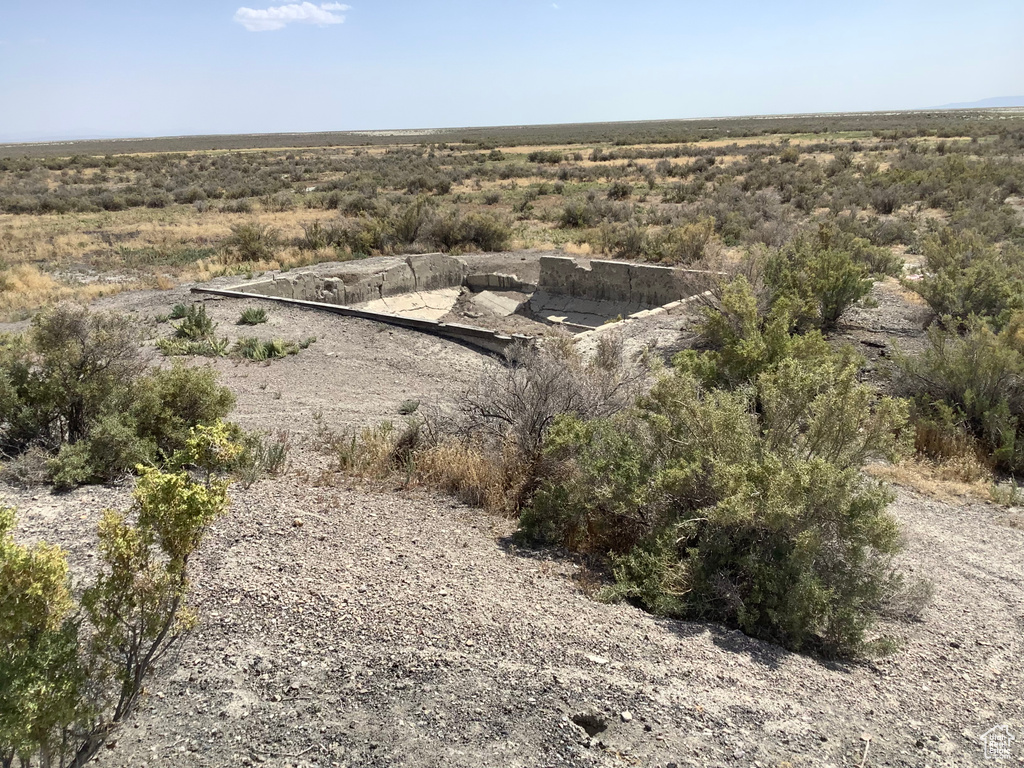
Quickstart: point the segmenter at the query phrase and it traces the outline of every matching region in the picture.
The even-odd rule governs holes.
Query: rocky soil
[[[267,364],[209,361],[238,395],[236,419],[246,427],[291,432],[294,446],[286,475],[234,490],[230,512],[216,523],[195,565],[195,603],[203,619],[192,638],[152,681],[141,708],[96,761],[101,766],[818,766],[983,766],[983,733],[1005,722],[1017,739],[1010,764],[1024,764],[1024,530],[1006,524],[1006,511],[979,502],[944,503],[901,489],[893,510],[906,534],[905,570],[935,583],[935,599],[919,622],[890,621],[881,629],[904,639],[898,653],[870,663],[841,664],[795,654],[713,624],[658,619],[628,605],[607,605],[591,599],[595,581],[577,563],[556,553],[520,550],[510,542],[511,522],[414,489],[357,485],[325,473],[329,461],[309,444],[316,411],[333,427],[397,420],[402,401],[449,402],[479,374],[486,358],[457,344],[364,321],[274,306],[257,336],[319,339],[299,355]],[[101,509],[129,504],[128,488],[85,488],[65,495],[0,487],[0,501],[21,509],[20,537],[56,541],[67,548],[78,576],[87,578]],[[917,323],[916,308],[891,298],[894,289],[847,327],[852,340],[889,344],[886,328]],[[686,318],[662,315],[628,331],[631,346],[671,351]],[[186,294],[153,292],[112,297],[105,305],[152,319]],[[242,305],[232,300],[206,300],[223,333],[236,337],[254,332],[232,325]]]

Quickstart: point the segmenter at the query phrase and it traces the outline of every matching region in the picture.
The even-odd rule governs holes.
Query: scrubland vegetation
[[[762,264],[756,256],[743,265],[746,275],[723,279],[707,299],[700,344],[670,362],[624,360],[613,335],[604,335],[596,356],[585,362],[565,339],[537,348],[516,348],[463,399],[458,410],[344,435],[322,433],[321,442],[335,456],[337,471],[373,477],[397,474],[518,518],[523,541],[561,547],[586,556],[611,575],[606,598],[631,600],[656,613],[687,618],[713,618],[790,647],[843,656],[891,650],[892,638],[869,638],[868,629],[887,611],[915,616],[927,601],[927,584],[906,582],[892,564],[900,545],[897,522],[885,511],[891,497],[883,485],[860,472],[869,460],[895,461],[909,453],[908,404],[857,380],[860,361],[850,349],[833,349],[822,334],[821,296],[792,277],[793,253],[779,252]],[[806,248],[801,268],[812,273],[851,256],[838,257],[823,232]],[[822,283],[827,294],[848,283],[849,264]],[[839,314],[864,293],[860,284],[837,303]],[[747,275],[772,276],[753,286]]]
[[[680,265],[753,247],[779,248],[822,222],[878,250],[876,270],[897,271],[900,255],[923,255],[926,241],[946,227],[997,244],[1020,237],[1022,120],[1009,114],[948,113],[761,120],[537,128],[498,146],[506,132],[418,138],[412,145],[334,146],[275,150],[55,157],[0,156],[0,312],[15,317],[56,298],[82,298],[138,286],[167,287],[177,281],[383,253],[434,250],[486,250],[538,246]]]
[[[239,451],[224,424],[194,427],[163,469],[141,468],[130,515],[114,510],[106,511],[99,525],[99,570],[92,584],[79,593],[71,583],[63,551],[42,543],[30,548],[16,542],[10,534],[15,522],[15,510],[0,509],[0,575],[3,583],[0,623],[0,765],[84,766],[105,745],[114,728],[137,708],[146,678],[155,664],[179,643],[196,621],[186,602],[189,586],[188,565],[211,522],[228,507],[227,483],[216,474],[231,465]]]
[[[77,766],[89,761],[136,706],[155,664],[181,641],[197,620],[187,604],[189,562],[211,522],[228,508],[227,485],[236,477],[246,488],[261,476],[280,473],[287,464],[288,439],[245,432],[222,420],[234,406],[234,395],[218,383],[212,369],[179,366],[148,371],[141,360],[137,328],[121,316],[95,313],[76,305],[61,304],[38,313],[25,335],[3,337],[0,355],[0,421],[2,425],[3,481],[16,485],[51,483],[56,490],[67,490],[83,483],[118,482],[135,473],[134,507],[127,512],[107,510],[99,525],[99,570],[87,585],[72,584],[64,551],[44,543],[26,547],[12,537],[17,511],[0,509],[0,765]]]
[[[628,600],[658,615],[717,621],[795,650],[844,658],[892,652],[899,642],[878,626],[921,617],[930,588],[897,568],[902,542],[898,521],[886,510],[893,494],[869,469],[913,459],[993,489],[992,498],[1018,504],[1015,478],[1024,468],[1024,126],[1018,118],[853,117],[813,120],[823,134],[791,132],[777,119],[722,137],[719,126],[692,126],[697,135],[596,138],[591,127],[528,144],[432,141],[422,146],[321,148],[245,152],[14,158],[0,159],[0,309],[11,317],[37,310],[27,331],[0,338],[0,445],[3,481],[17,485],[50,484],[57,490],[137,478],[131,513],[108,512],[101,523],[98,577],[85,588],[72,588],[63,552],[45,545],[26,547],[13,538],[14,511],[0,511],[0,764],[82,765],[136,705],[151,667],[195,622],[187,608],[188,563],[211,521],[226,508],[229,479],[247,486],[288,466],[288,435],[247,434],[226,422],[235,399],[207,367],[144,364],[138,329],[128,320],[59,301],[130,287],[387,253],[545,247],[674,265],[712,265],[694,343],[671,359],[626,358],[613,332],[604,332],[595,355],[584,358],[564,336],[514,348],[451,408],[403,401],[403,423],[350,431],[319,421],[314,442],[333,462],[317,483],[345,475],[422,485],[517,520],[520,543],[569,550],[603,576],[603,599]],[[918,295],[932,316],[921,350],[898,349],[872,372],[836,332],[882,279]],[[243,337],[232,345],[198,303],[175,307],[156,346],[165,356],[228,356],[262,362],[296,353],[314,343]],[[243,309],[238,325],[263,325],[265,310]]]

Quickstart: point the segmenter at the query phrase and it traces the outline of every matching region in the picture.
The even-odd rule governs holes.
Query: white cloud
[[[319,5],[308,2],[303,2],[270,7],[265,9],[239,8],[233,18],[248,31],[255,32],[279,30],[291,23],[315,24],[319,26],[325,26],[344,23],[345,17],[337,12],[350,10],[350,6],[334,2],[323,3]]]

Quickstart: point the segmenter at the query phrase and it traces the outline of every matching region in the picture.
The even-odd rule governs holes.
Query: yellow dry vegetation
[[[297,267],[340,257],[338,250],[305,251],[292,244],[302,237],[304,224],[337,222],[342,214],[335,210],[305,207],[303,192],[296,191],[280,204],[267,197],[250,199],[251,213],[223,211],[221,206],[170,205],[165,208],[131,208],[126,210],[60,214],[0,215],[0,319],[19,317],[55,299],[70,298],[86,301],[99,295],[139,287],[167,289],[183,281],[202,281],[226,274]],[[526,211],[512,210],[525,190],[554,183],[550,176],[532,175],[518,179],[466,177],[453,186],[454,197],[440,198],[442,205],[455,206],[462,212],[485,212],[514,221],[511,248],[536,247],[560,249],[575,255],[591,255],[595,246],[578,243],[581,233],[557,228],[565,197],[550,193],[532,201]],[[593,162],[588,159],[595,146],[612,153],[622,148],[599,142],[580,144],[510,146],[499,149],[519,167],[531,151],[559,151],[570,157],[578,152],[584,160],[566,162],[577,167],[603,166],[611,170],[632,164],[636,191],[631,201],[659,205],[658,192],[648,200],[638,172],[656,166],[657,157]],[[250,222],[275,229],[284,244],[269,261],[236,265],[222,247],[233,226]],[[799,147],[827,140],[825,135],[773,135],[727,138],[679,144],[639,143],[627,149],[663,151],[677,145],[690,148],[777,144],[788,138],[790,145]],[[82,168],[73,172],[93,184],[109,184],[112,190],[147,181],[144,172],[128,168],[112,176],[107,168]],[[394,144],[365,147],[308,148],[335,158],[386,153],[405,143],[397,136]],[[303,182],[313,187],[335,180],[336,172],[320,168]],[[47,186],[53,190],[68,171],[39,169]],[[748,161],[744,155],[732,154],[717,158],[719,167]],[[252,148],[230,152],[301,152],[293,148]],[[590,184],[567,181],[565,192],[576,195]],[[502,192],[494,205],[482,204],[483,192]],[[885,154],[860,152],[858,158],[884,162]],[[451,142],[454,151],[481,152],[478,147]],[[834,156],[830,153],[802,155],[825,164]],[[219,156],[228,150],[199,151],[179,154]],[[674,165],[693,164],[695,157],[669,158]],[[877,143],[877,138],[858,139],[865,145]],[[904,298],[917,302],[916,294],[905,292]],[[603,197],[599,180],[593,191]],[[275,206],[296,206],[290,210],[280,210]]]
[[[457,440],[447,440],[418,453],[416,457],[416,467],[417,477],[424,485],[451,495],[469,505],[482,507],[494,511],[501,511],[505,504],[504,468],[485,452]]]
[[[66,299],[87,302],[104,295],[141,288],[169,289],[183,281],[201,281],[243,270],[266,270],[297,267],[338,257],[336,252],[307,252],[290,245],[281,249],[273,260],[243,266],[226,263],[219,248],[235,225],[253,221],[275,228],[286,243],[303,235],[303,225],[337,218],[337,211],[302,209],[253,213],[199,212],[190,206],[176,206],[165,209],[136,208],[123,211],[80,214],[0,215],[0,320],[16,319],[51,302]],[[132,254],[149,252],[168,254],[190,248],[210,255],[184,264],[162,263],[131,265]]]
[[[874,464],[866,467],[866,472],[873,477],[906,487],[924,495],[946,501],[956,501],[963,498],[972,498],[984,501],[998,501],[992,472],[973,458],[961,456],[940,463],[921,458],[908,459],[896,464]]]
[[[32,264],[18,264],[0,271],[0,319],[5,320],[21,319],[40,307],[60,300],[71,299],[82,302],[87,302],[105,295],[141,287],[139,283],[126,282],[113,284],[93,283],[85,283],[78,285],[59,282]]]

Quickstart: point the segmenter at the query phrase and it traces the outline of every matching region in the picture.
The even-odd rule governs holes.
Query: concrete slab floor
[[[419,319],[439,320],[451,311],[460,295],[462,288],[454,287],[427,291],[404,293],[354,305],[355,308],[371,311],[403,315]]]

